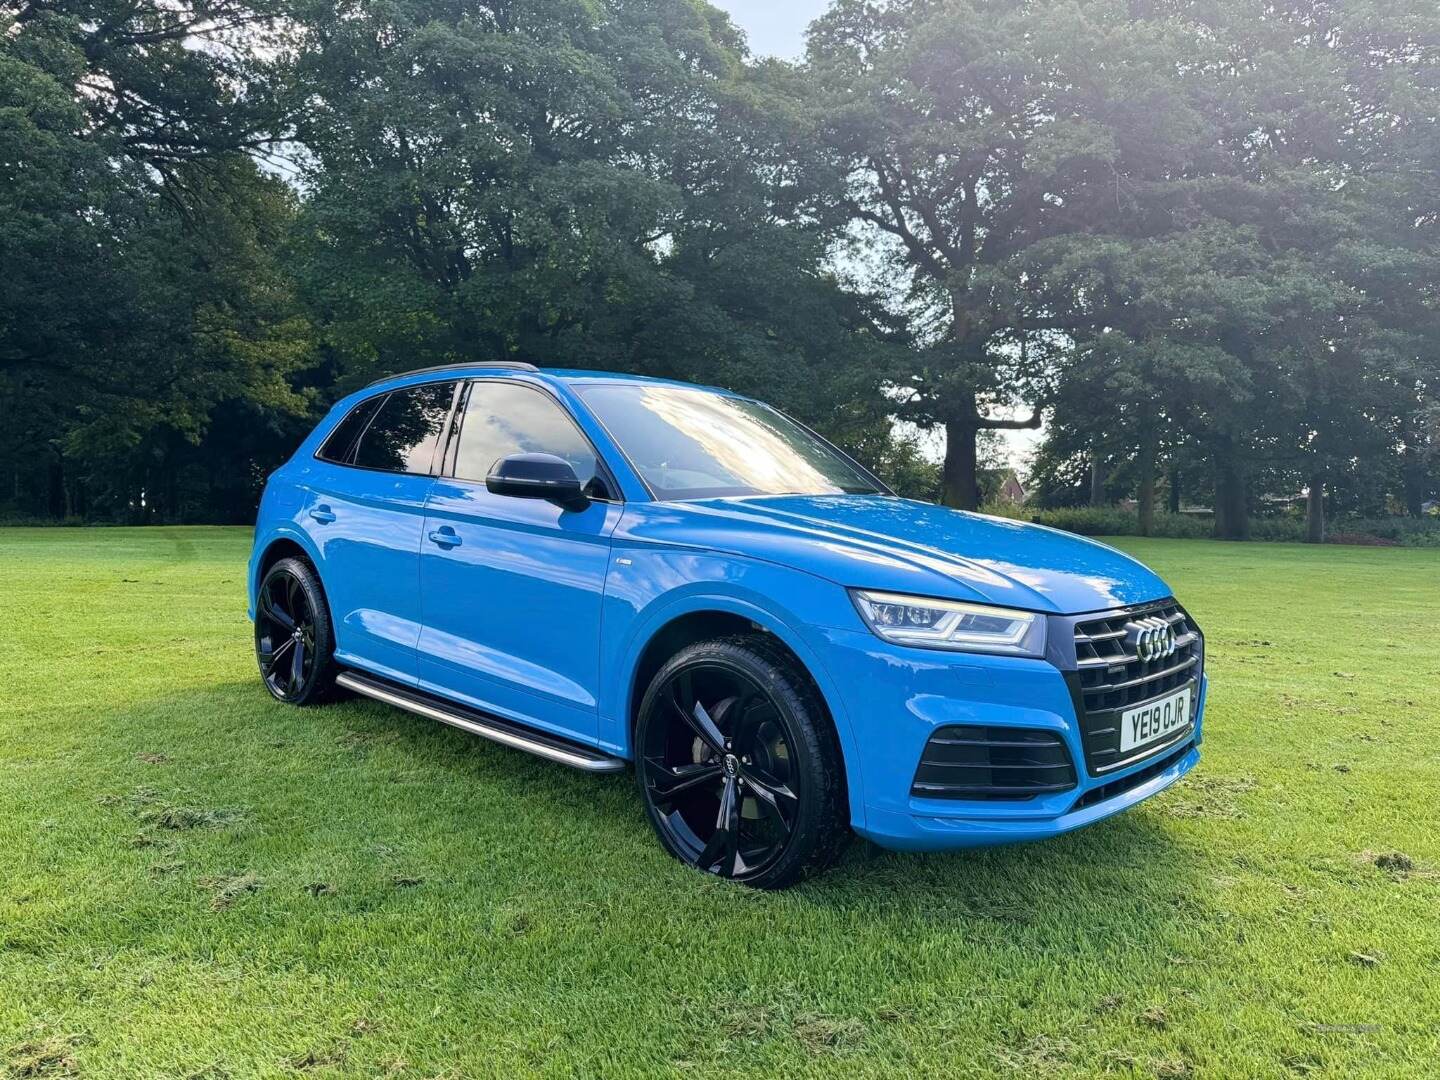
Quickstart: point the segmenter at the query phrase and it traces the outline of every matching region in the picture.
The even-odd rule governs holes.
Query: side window
[[[357,439],[384,400],[385,395],[381,394],[359,403],[336,425],[317,453],[317,457],[326,461],[349,465]]]
[[[455,382],[425,384],[392,392],[386,397],[377,414],[361,436],[354,455],[354,465],[372,469],[423,474],[428,473],[451,406]]]
[[[454,476],[482,482],[499,459],[517,453],[548,453],[568,460],[585,489],[593,498],[610,498],[592,447],[568,414],[546,393],[514,383],[478,379],[472,383],[460,429]]]

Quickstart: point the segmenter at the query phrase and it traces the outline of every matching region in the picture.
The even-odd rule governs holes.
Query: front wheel
[[[816,689],[789,656],[760,634],[701,642],[683,649],[658,671],[642,701],[636,732],[637,778],[651,822],[666,850],[697,869],[764,889],[782,888],[834,861],[849,837],[843,767],[835,733]]]
[[[309,564],[297,558],[284,558],[269,569],[262,580],[257,595],[254,631],[257,662],[264,684],[273,697],[288,704],[307,705],[325,699],[334,686],[333,637],[328,605],[318,576]]]

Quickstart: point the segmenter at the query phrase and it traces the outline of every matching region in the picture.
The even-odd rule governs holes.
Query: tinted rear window
[[[357,439],[386,397],[382,394],[356,404],[333,430],[316,454],[320,459],[341,464],[350,464]]]
[[[428,473],[449,412],[456,382],[426,384],[395,391],[386,397],[378,413],[361,435],[353,460],[355,466],[388,471],[419,473]]]

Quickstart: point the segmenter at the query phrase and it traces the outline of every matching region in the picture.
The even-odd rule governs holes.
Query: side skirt
[[[353,671],[344,671],[336,677],[336,684],[357,693],[516,749],[587,772],[598,773],[618,772],[626,768],[625,761],[577,743],[487,714],[418,690],[399,686],[376,677]]]

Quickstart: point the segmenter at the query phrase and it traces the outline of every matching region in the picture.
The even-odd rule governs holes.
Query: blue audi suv
[[[1116,813],[1169,786],[1197,763],[1206,690],[1203,634],[1157,574],[1113,548],[1065,533],[899,498],[865,468],[794,420],[755,400],[714,388],[588,371],[554,371],[511,362],[452,365],[387,378],[341,401],[266,485],[248,575],[256,654],[264,685],[278,701],[306,706],[341,692],[360,694],[583,771],[634,770],[647,815],[665,849],[699,870],[764,888],[783,887],[833,861],[853,831],[891,849],[936,850],[1052,837]]]

